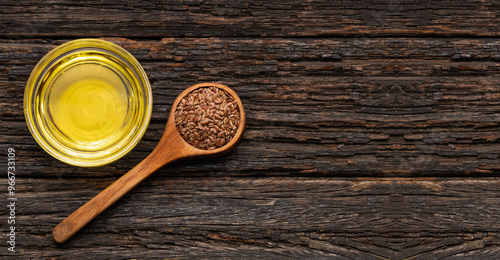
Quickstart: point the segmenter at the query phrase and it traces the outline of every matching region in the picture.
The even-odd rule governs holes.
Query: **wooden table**
[[[104,0],[95,2],[18,0],[0,2],[0,138],[3,166],[2,189],[3,204],[8,204],[7,175],[8,148],[14,148],[16,158],[15,225],[7,224],[10,209],[2,205],[0,257],[77,259],[91,256],[96,259],[122,258],[253,259],[414,259],[459,258],[492,259],[500,255],[500,6],[497,1],[396,1],[392,0],[362,1],[154,1]],[[23,117],[23,92],[28,76],[35,65],[48,51],[67,41],[85,37],[102,38],[118,44],[133,54],[143,66],[152,84],[154,99],[152,119],[144,138],[134,150],[121,160],[100,168],[83,168],[70,166],[56,160],[43,151],[30,134]],[[173,100],[186,88],[194,84],[212,81],[227,84],[241,96],[248,117],[247,128],[240,145],[231,153],[221,158],[180,162],[164,167],[98,217],[65,244],[59,245],[51,239],[51,231],[62,220],[138,163],[150,153],[160,138]],[[16,229],[15,252],[8,251],[7,236],[12,225]]]

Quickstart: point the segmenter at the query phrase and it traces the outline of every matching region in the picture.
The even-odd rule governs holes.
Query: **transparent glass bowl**
[[[124,49],[115,44],[100,39],[81,39],[68,42],[57,47],[44,56],[34,68],[27,83],[24,96],[24,111],[27,124],[34,138],[45,151],[59,160],[72,165],[87,167],[101,166],[117,160],[132,150],[145,133],[150,120],[152,108],[152,90],[146,74],[136,59]]]

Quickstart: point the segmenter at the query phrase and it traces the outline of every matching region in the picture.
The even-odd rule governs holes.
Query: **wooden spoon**
[[[223,155],[233,149],[238,143],[241,138],[245,125],[246,119],[242,103],[236,93],[226,86],[218,83],[202,83],[190,87],[180,94],[174,102],[163,134],[158,144],[151,154],[135,167],[89,201],[69,216],[53,229],[52,235],[54,240],[59,243],[63,243],[98,215],[146,178],[161,167],[171,162],[182,159],[189,158]],[[225,146],[211,150],[204,150],[198,149],[192,146],[185,141],[178,132],[175,123],[175,111],[182,98],[197,88],[210,87],[211,85],[226,91],[237,101],[240,112],[240,122],[235,135]]]

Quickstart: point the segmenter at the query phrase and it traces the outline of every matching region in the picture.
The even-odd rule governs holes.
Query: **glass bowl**
[[[152,108],[152,90],[146,74],[136,59],[124,49],[115,44],[100,39],[81,39],[68,42],[55,48],[40,60],[33,70],[27,82],[24,97],[24,111],[27,124],[34,138],[45,151],[59,160],[72,165],[87,167],[101,166],[115,161],[131,151],[144,135],[150,120]]]

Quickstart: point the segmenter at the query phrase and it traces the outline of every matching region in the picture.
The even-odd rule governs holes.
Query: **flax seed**
[[[236,133],[240,117],[240,112],[236,100],[225,91],[216,87],[204,87],[195,90],[184,97],[179,103],[174,114],[176,126],[183,139],[191,145],[197,148],[206,150],[219,148],[230,142]]]

